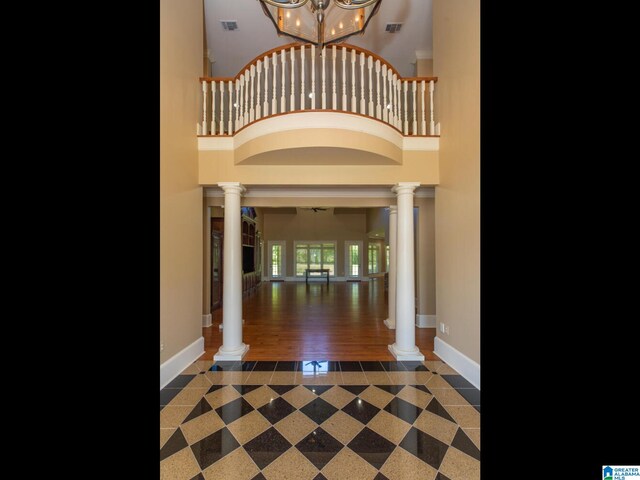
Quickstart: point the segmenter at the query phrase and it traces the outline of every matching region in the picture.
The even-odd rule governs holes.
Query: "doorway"
[[[285,241],[269,241],[268,244],[269,266],[269,277],[271,281],[283,281],[286,279],[285,256]]]

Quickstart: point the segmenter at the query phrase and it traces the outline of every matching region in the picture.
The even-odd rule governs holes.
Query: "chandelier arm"
[[[289,9],[298,8],[303,6],[310,0],[301,0],[297,3],[296,4],[288,3],[281,3],[274,0],[259,0],[263,3],[269,4],[269,5],[280,8]]]
[[[373,5],[380,0],[369,0],[365,2],[356,4],[352,3],[349,4],[344,1],[346,0],[333,0],[333,3],[337,6],[343,9],[349,10],[353,10],[367,7]]]

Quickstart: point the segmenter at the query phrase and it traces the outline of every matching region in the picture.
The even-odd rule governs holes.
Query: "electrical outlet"
[[[441,333],[445,333],[445,324],[442,322],[440,322],[440,329]]]
[[[449,325],[445,326],[445,334],[448,335],[449,335],[449,326],[447,326]]]
[[[161,343],[160,346],[160,352],[163,352],[164,348],[164,343]]]

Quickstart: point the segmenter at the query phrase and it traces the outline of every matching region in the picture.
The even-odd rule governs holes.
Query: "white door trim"
[[[344,276],[346,280],[362,280],[363,278],[363,247],[363,241],[348,240],[344,242],[345,244],[345,269]],[[349,266],[349,245],[359,245],[359,276],[354,276],[350,275]]]
[[[286,280],[286,240],[268,240],[268,278],[270,279]],[[272,245],[282,245],[282,270],[281,268],[282,275],[275,277],[272,275],[273,271],[272,266]]]

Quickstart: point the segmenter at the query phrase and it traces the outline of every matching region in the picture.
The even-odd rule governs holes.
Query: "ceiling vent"
[[[402,26],[402,23],[387,23],[386,26],[385,31],[391,33],[395,33],[399,32]]]
[[[233,31],[238,29],[237,21],[221,21],[222,26],[225,31]]]

